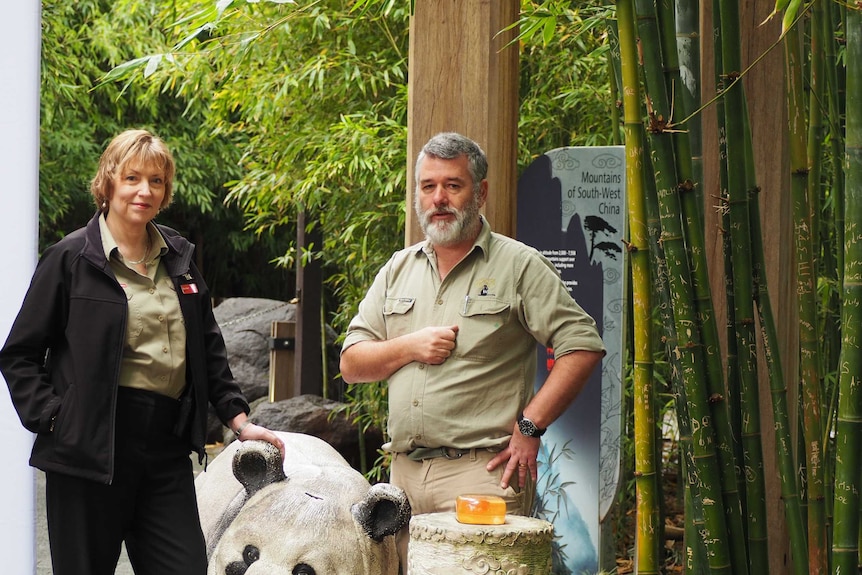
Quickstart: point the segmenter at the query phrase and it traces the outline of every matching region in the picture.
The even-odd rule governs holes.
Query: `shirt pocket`
[[[386,326],[386,338],[390,339],[413,332],[413,327],[414,317],[413,310],[415,302],[415,298],[403,297],[387,297],[384,306],[383,313]]]
[[[170,320],[176,320],[185,326],[185,319],[181,312],[179,296],[180,296],[174,283],[170,277],[165,277],[161,284],[169,291],[167,292],[169,297],[173,298],[173,301],[168,304],[169,309],[175,306],[178,313],[169,315]]]
[[[143,330],[143,313],[141,307],[142,303],[140,294],[135,294],[131,291],[126,291],[128,316],[127,325],[127,339],[130,344],[138,339]]]
[[[498,357],[503,350],[501,346],[509,321],[511,306],[510,302],[491,297],[482,296],[467,299],[460,313],[462,319],[459,329],[456,342],[455,356],[469,360],[486,362]]]

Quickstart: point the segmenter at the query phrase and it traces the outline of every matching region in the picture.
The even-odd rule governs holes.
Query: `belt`
[[[440,457],[452,460],[461,458],[465,454],[471,453],[471,449],[460,449],[448,447],[438,447],[434,448],[426,447],[420,447],[406,453],[407,457],[413,460],[418,461]]]
[[[496,453],[502,450],[502,447],[483,447],[463,449],[448,447],[420,447],[404,454],[411,460],[418,461],[440,457],[450,460],[460,459],[463,455],[473,453],[484,451],[492,453]]]

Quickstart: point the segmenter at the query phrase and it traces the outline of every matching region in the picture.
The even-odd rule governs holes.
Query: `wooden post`
[[[304,265],[302,255],[308,250],[317,251],[321,250],[321,241],[320,226],[315,226],[313,230],[308,232],[305,212],[300,212],[297,221],[297,253],[296,290],[297,303],[295,312],[296,322],[296,348],[294,370],[294,380],[299,394],[322,395],[322,378],[321,311],[322,273],[319,260],[312,260]]]
[[[281,322],[273,321],[271,325],[269,382],[269,401],[274,402],[293,397],[299,395],[294,374],[294,359],[296,324],[292,321]]]
[[[518,0],[424,0],[416,3],[410,27],[408,103],[407,202],[405,240],[408,245],[424,239],[413,210],[415,156],[429,138],[440,131],[456,131],[478,142],[486,152],[489,162],[489,196],[484,212],[493,230],[514,237],[516,226],[515,202],[517,186],[518,52],[517,42],[511,44],[518,30],[501,31],[517,21],[520,7]]]

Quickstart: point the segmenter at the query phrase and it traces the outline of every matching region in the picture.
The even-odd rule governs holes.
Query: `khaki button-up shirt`
[[[152,391],[175,398],[180,397],[186,385],[185,368],[186,346],[186,332],[177,294],[173,282],[159,261],[162,253],[167,252],[167,244],[152,224],[148,226],[152,247],[148,259],[152,256],[152,261],[147,267],[147,275],[141,275],[123,261],[116,244],[102,216],[100,226],[105,254],[120,285],[126,294],[128,305],[127,330],[119,381],[119,385]]]
[[[459,325],[454,353],[439,366],[413,362],[396,371],[388,380],[389,408],[388,431],[391,441],[384,447],[395,452],[408,452],[418,447],[503,447],[509,440],[516,417],[532,397],[536,371],[537,343],[554,349],[555,358],[578,350],[605,351],[594,320],[573,300],[554,266],[536,250],[492,231],[483,218],[482,230],[469,253],[441,282],[433,249],[425,242],[395,253],[379,272],[348,329],[344,349],[361,341],[390,339],[430,326]]]

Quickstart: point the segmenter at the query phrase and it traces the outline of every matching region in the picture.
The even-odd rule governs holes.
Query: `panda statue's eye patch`
[[[260,559],[260,550],[256,547],[252,545],[247,545],[244,549],[242,554],[243,560],[247,566],[249,566]]]
[[[316,571],[310,566],[304,563],[300,563],[295,566],[292,571],[292,575],[316,575]]]
[[[247,545],[244,549],[242,555],[243,561],[234,561],[227,565],[225,569],[225,575],[244,575],[248,569],[249,566],[260,559],[260,552],[258,548],[252,545]]]
[[[228,564],[225,569],[225,575],[244,575],[248,569],[248,565],[243,562],[239,561],[235,561]]]

